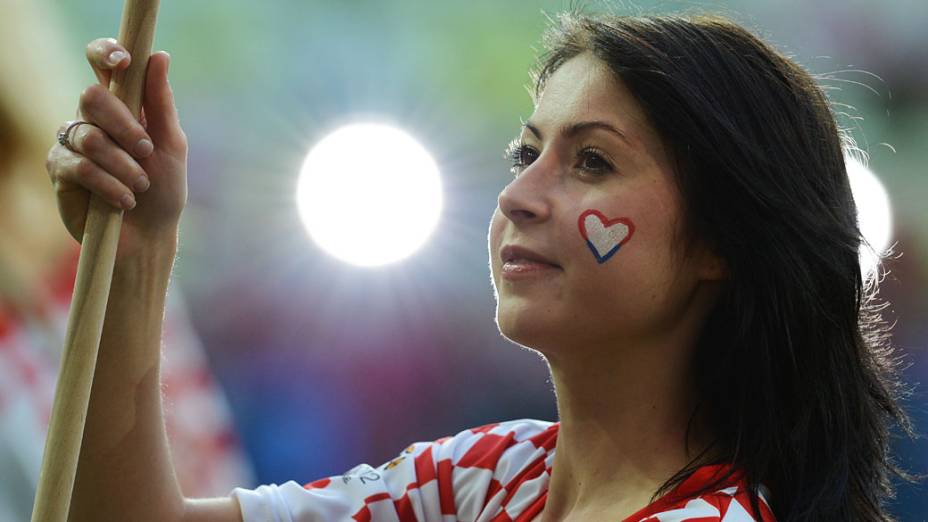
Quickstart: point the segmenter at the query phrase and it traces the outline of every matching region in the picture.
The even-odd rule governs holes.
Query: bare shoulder
[[[241,511],[238,501],[231,497],[223,497],[225,498],[202,499],[185,499],[185,505],[184,516],[182,522],[243,522]]]

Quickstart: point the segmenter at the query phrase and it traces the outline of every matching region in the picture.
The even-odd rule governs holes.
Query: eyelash
[[[535,159],[537,159],[538,151],[532,147],[520,142],[517,140],[513,140],[506,149],[505,156],[511,163],[510,171],[514,176],[518,176],[524,168],[532,163],[526,161],[525,155],[530,152],[535,154]],[[583,146],[578,153],[578,159],[583,160],[594,158],[603,165],[596,168],[590,168],[578,167],[587,172],[596,175],[605,175],[615,170],[612,164],[605,158],[605,154],[599,149],[593,146]]]

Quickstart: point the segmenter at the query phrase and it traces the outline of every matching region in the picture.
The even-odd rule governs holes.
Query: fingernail
[[[136,157],[143,158],[149,156],[153,151],[153,145],[151,141],[147,139],[143,138],[136,143],[135,149],[135,153]]]
[[[112,52],[108,57],[107,60],[109,64],[114,66],[121,62],[127,55],[125,52],[116,50]]]
[[[135,183],[133,188],[137,192],[143,192],[147,190],[150,186],[150,182],[147,178],[143,176],[138,179]]]
[[[134,198],[131,194],[125,194],[121,199],[121,203],[125,210],[130,210],[136,206],[136,202]]]

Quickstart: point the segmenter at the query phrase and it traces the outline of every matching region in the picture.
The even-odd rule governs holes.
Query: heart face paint
[[[619,249],[623,245],[630,240],[635,230],[635,226],[631,220],[623,217],[610,219],[597,210],[593,209],[588,209],[579,216],[578,225],[580,233],[600,265],[612,257]]]

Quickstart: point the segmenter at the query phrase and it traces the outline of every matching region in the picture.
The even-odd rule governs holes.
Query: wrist
[[[140,231],[140,239],[143,245],[140,250],[148,252],[150,257],[168,253],[175,254],[177,250],[179,233],[178,226],[148,231]]]
[[[145,229],[135,227],[130,231],[121,233],[116,259],[118,264],[125,262],[130,263],[136,263],[166,257],[172,257],[176,254],[178,242],[178,227],[168,227]]]
[[[177,252],[177,234],[166,233],[140,240],[138,248],[128,249],[126,253],[117,256],[113,278],[114,282],[137,283],[146,282],[145,286],[154,286],[151,290],[156,290],[160,286],[166,286]]]

